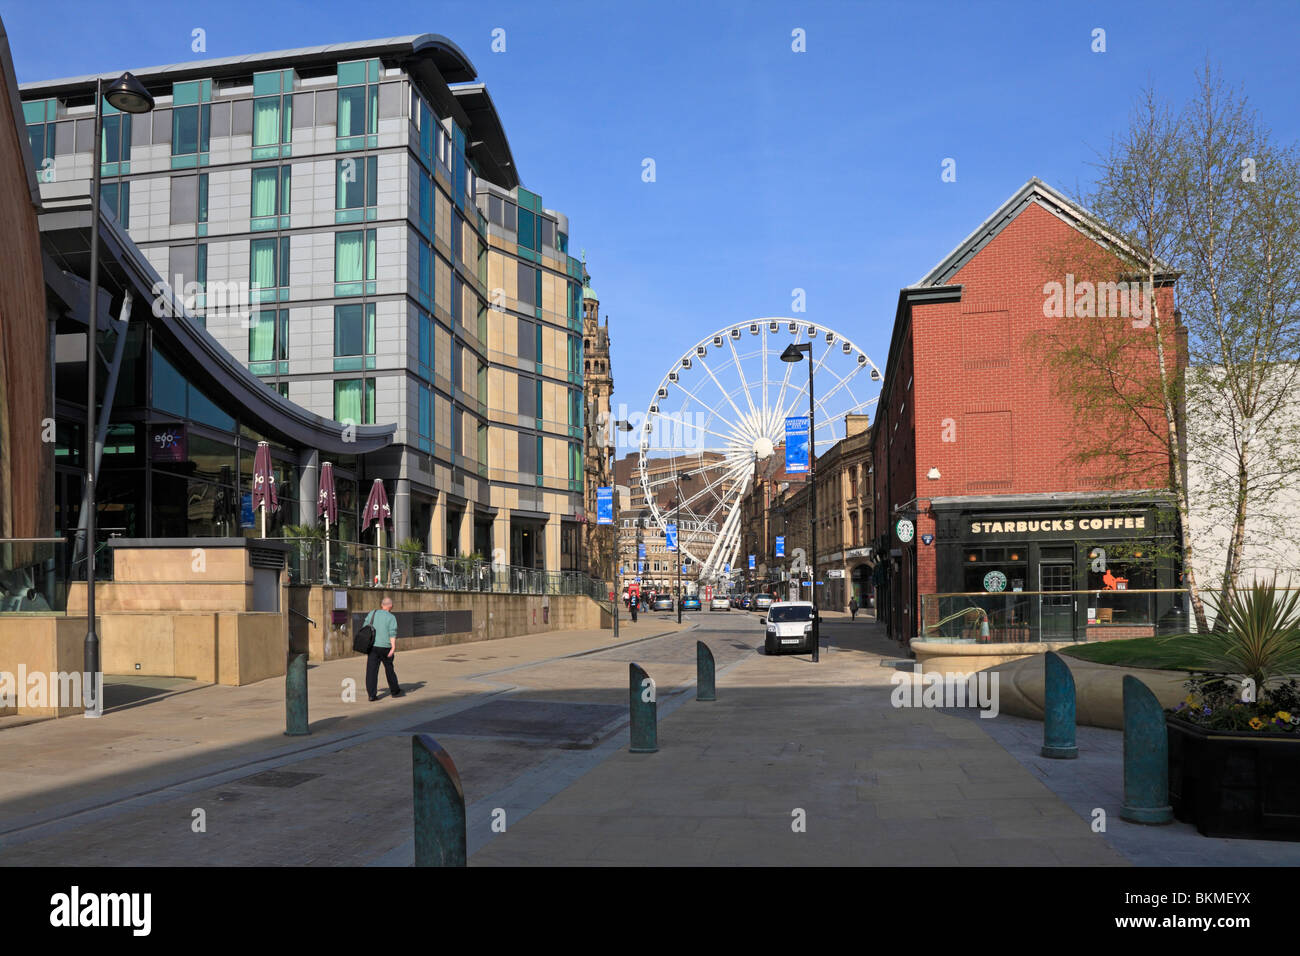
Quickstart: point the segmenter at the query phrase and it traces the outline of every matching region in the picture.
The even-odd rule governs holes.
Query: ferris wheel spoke
[[[744,414],[736,404],[709,365],[705,362],[703,357],[698,357],[699,364],[709,376],[717,387],[719,391],[731,406],[735,412],[738,421],[744,419]]]
[[[728,337],[727,341],[731,351],[735,364],[741,387],[745,394],[746,400],[749,408],[751,419],[758,417],[758,411],[754,403],[747,380],[745,376],[742,362],[736,349],[734,340]]]
[[[698,432],[703,432],[711,435],[724,441],[732,441],[731,437],[708,428],[702,425],[689,422],[683,419],[675,418],[674,416],[661,413],[656,416],[658,420],[669,423],[679,425],[685,429],[692,429]],[[677,446],[661,446],[660,447],[676,448]]]
[[[710,414],[710,420],[715,417],[724,424],[734,430],[738,428],[736,424],[722,416],[715,405],[711,405],[701,397],[700,393],[708,383],[702,381],[693,389],[688,389],[679,381],[674,384],[687,395],[689,399],[708,409]],[[724,398],[729,398],[720,384],[715,377],[714,381]],[[685,411],[685,402],[681,410]]]
[[[713,490],[729,479],[735,480],[739,474],[743,474],[738,465],[731,465],[714,479],[706,484],[706,486],[682,501],[682,505],[687,508],[701,496]]]

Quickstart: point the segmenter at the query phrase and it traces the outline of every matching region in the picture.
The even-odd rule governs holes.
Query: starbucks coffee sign
[[[1145,533],[1150,530],[1146,513],[1134,514],[1089,515],[1069,517],[1022,519],[972,520],[966,525],[970,536],[1001,534],[1032,535],[1036,536],[1071,534],[1077,532],[1106,532],[1115,533],[1132,532]]]
[[[1005,590],[1007,583],[1007,579],[1004,573],[995,570],[987,573],[983,579],[983,583],[986,591],[991,592],[1001,592]]]
[[[904,518],[898,520],[896,524],[896,534],[899,540],[905,543],[911,541],[915,534],[915,528],[913,522],[908,519]]]

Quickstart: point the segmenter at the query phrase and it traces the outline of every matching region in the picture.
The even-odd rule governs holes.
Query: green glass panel
[[[365,84],[367,80],[367,61],[353,61],[355,62],[339,63],[337,67],[337,85],[340,87]]]

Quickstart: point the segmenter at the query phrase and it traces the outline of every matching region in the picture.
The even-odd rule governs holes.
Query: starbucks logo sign
[[[1001,592],[1005,590],[1007,583],[1007,579],[1004,573],[996,570],[987,573],[983,579],[983,583],[986,591],[991,592]]]
[[[899,540],[905,543],[911,541],[915,534],[915,529],[911,520],[905,518],[899,519],[896,525],[896,533]]]

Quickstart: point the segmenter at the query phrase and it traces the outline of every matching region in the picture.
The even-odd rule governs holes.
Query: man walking
[[[849,605],[851,616],[851,620],[855,621],[857,612],[859,608],[859,605],[855,594],[851,599]]]
[[[370,701],[377,701],[377,684],[379,668],[381,661],[385,669],[386,677],[391,697],[396,698],[404,696],[396,675],[394,665],[397,622],[392,612],[393,600],[386,596],[382,601],[380,610],[372,612],[367,621],[375,629],[375,641],[368,654],[366,674],[366,687]]]

